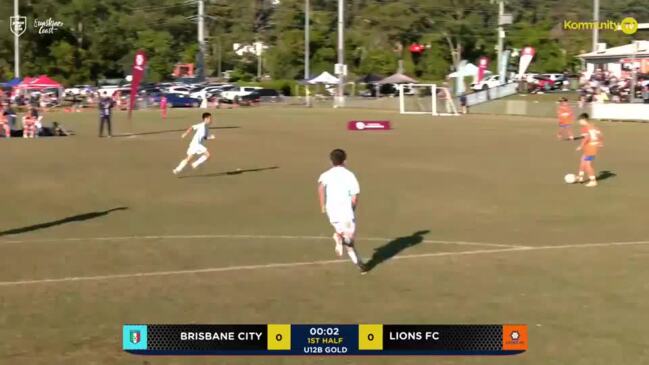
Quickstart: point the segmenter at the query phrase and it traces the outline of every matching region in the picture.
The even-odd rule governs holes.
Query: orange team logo
[[[527,325],[503,325],[502,336],[502,350],[511,350],[526,351],[528,348],[528,340]]]

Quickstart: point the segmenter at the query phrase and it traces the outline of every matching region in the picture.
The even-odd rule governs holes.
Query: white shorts
[[[187,155],[199,155],[203,154],[207,152],[207,148],[201,144],[191,144],[187,150]]]
[[[355,227],[355,223],[352,219],[352,221],[340,222],[331,222],[331,223],[334,228],[336,233],[347,236],[354,236],[356,225]]]

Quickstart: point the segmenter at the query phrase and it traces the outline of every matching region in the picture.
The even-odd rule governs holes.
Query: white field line
[[[207,268],[201,269],[168,271],[146,272],[75,277],[51,278],[31,280],[9,281],[0,282],[0,287],[39,284],[58,283],[84,281],[97,281],[118,279],[167,276],[238,271],[270,269],[279,268],[289,268],[309,266],[337,264],[347,262],[347,260],[337,259],[339,260],[326,260],[284,263],[276,263],[253,265],[247,265]],[[636,245],[644,245],[649,244],[649,241],[635,241],[629,242],[590,243],[582,244],[572,244],[541,246],[532,247],[526,246],[521,246],[496,249],[430,253],[394,256],[391,260],[400,260],[424,258],[450,256],[462,256],[527,251],[553,250],[578,248],[579,249],[603,247],[608,247]]]
[[[279,239],[302,240],[330,240],[332,237],[320,236],[296,235],[241,235],[219,234],[206,234],[204,235],[152,235],[134,236],[92,237],[84,238],[80,237],[66,238],[37,239],[29,240],[0,240],[0,245],[17,244],[42,243],[57,243],[87,241],[113,241],[136,240],[167,240],[190,239]],[[422,243],[430,243],[456,245],[464,245],[494,247],[522,247],[517,245],[513,245],[482,242],[456,241],[430,240],[423,240]],[[372,237],[359,237],[357,241],[384,241],[389,242],[396,238]]]

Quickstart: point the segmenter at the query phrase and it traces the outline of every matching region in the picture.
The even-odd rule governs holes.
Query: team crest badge
[[[27,20],[25,16],[11,16],[10,19],[10,30],[14,35],[18,37],[22,35],[26,30],[27,26]]]
[[[139,330],[134,330],[130,331],[130,342],[133,344],[138,344],[141,340],[141,335]]]

